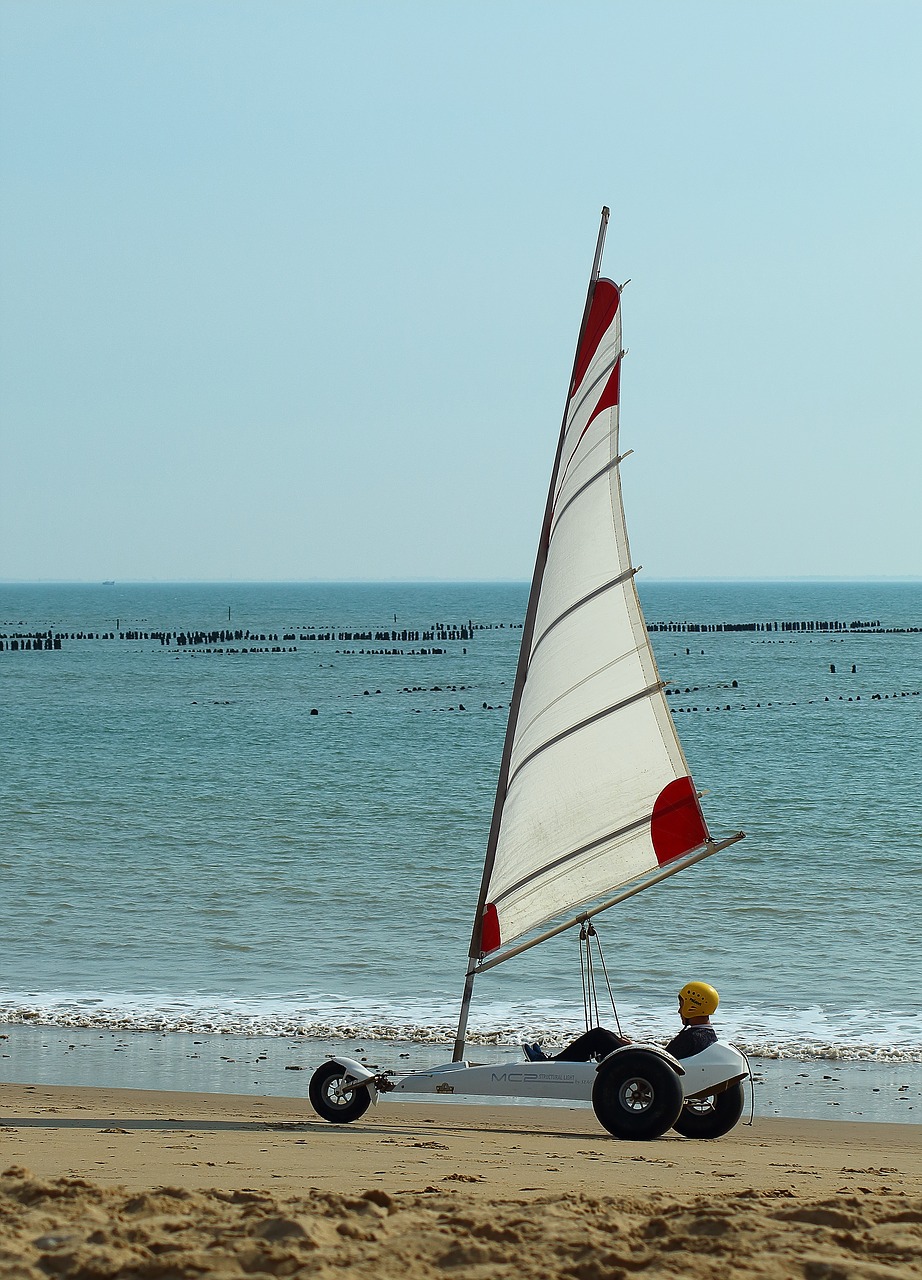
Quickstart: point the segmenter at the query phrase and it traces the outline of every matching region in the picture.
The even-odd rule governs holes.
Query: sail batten
[[[530,875],[496,896],[495,902],[497,906],[505,898],[523,888],[532,880],[545,873],[557,870],[569,862],[610,842],[620,839],[649,824],[653,814],[645,814],[631,823],[606,833],[578,849],[564,855],[531,873]]]
[[[554,525],[551,530],[550,537],[554,536],[555,531],[563,516],[582,495],[588,489],[594,484],[609,474],[619,465],[623,458],[619,456],[608,462],[580,486],[555,513]]]
[[[620,352],[618,357],[600,371],[587,388],[579,400],[572,408],[574,418],[584,406],[603,379],[610,379],[612,373],[618,369],[621,357]],[[607,405],[602,405],[597,401],[595,407],[596,412],[600,412]],[[591,423],[591,419],[583,429],[583,435]]]
[[[632,568],[603,584],[576,602],[551,622],[534,642],[532,650],[532,657],[539,646],[555,628],[578,610],[588,604],[602,594],[620,585],[630,577],[637,573],[636,569]]]
[[[510,790],[518,776],[537,756],[559,744],[572,735],[581,732],[605,717],[618,713],[639,700],[653,696],[663,688],[663,684],[660,680],[654,685],[636,692],[613,706],[602,708],[580,722],[570,725],[531,751],[516,767],[510,775],[508,786]]]

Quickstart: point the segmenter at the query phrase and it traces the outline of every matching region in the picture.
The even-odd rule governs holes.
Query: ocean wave
[[[42,997],[0,996],[0,1023],[116,1032],[177,1033],[304,1039],[344,1043],[375,1042],[434,1047],[453,1044],[456,1024],[437,1015],[431,1007],[410,1007],[400,1011],[344,1010],[335,999],[327,1010],[286,1001],[225,1002],[93,995],[78,997],[61,993]],[[922,1063],[922,1015],[885,1011],[816,1009],[744,1010],[720,1019],[720,1035],[755,1058],[782,1060],[881,1063]],[[536,1040],[553,1050],[582,1032],[582,1025],[548,1007],[503,1007],[481,1011],[466,1037],[469,1045],[501,1049]],[[632,1039],[667,1041],[677,1029],[641,1010],[622,1011],[621,1026]]]

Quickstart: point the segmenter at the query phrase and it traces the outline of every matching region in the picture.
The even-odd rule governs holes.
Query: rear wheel
[[[702,1139],[711,1139],[723,1136],[735,1126],[741,1117],[745,1103],[743,1083],[739,1081],[720,1093],[700,1098],[687,1098],[681,1112],[673,1127],[684,1137]]]
[[[348,1123],[361,1117],[369,1106],[371,1099],[366,1085],[348,1081],[348,1071],[336,1062],[328,1062],[318,1067],[309,1081],[309,1099],[316,1112],[324,1119],[333,1123]]]
[[[683,1097],[680,1079],[668,1063],[654,1053],[640,1048],[613,1055],[601,1065],[594,1084],[592,1094],[593,1109],[601,1124],[614,1136],[622,1139],[647,1140],[659,1137],[674,1126],[682,1109]]]

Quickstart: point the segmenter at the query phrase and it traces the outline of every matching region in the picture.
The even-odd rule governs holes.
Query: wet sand
[[[375,1066],[403,1071],[437,1065],[450,1056],[450,1046],[381,1040],[319,1040],[308,1037],[252,1036],[210,1033],[5,1024],[0,1031],[0,1084],[97,1085],[114,1088],[184,1090],[192,1093],[241,1094],[305,1099],[311,1071],[330,1054],[343,1053]],[[756,1116],[922,1123],[922,1063],[896,1060],[812,1060],[753,1058]],[[470,1046],[471,1058],[487,1062],[522,1056],[518,1045]]]
[[[731,1269],[734,1275],[832,1280],[922,1275],[922,1131],[915,1125],[760,1118],[711,1143],[670,1136],[652,1143],[625,1143],[610,1138],[587,1109],[382,1103],[351,1126],[330,1126],[315,1117],[306,1101],[278,1098],[3,1084],[0,1098],[0,1274],[36,1280],[51,1273],[67,1277],[268,1274],[491,1277],[518,1276],[704,1276]]]

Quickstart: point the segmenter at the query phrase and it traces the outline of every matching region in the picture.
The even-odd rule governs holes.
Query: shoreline
[[[200,1095],[303,1099],[308,1111],[307,1088],[312,1071],[331,1054],[345,1054],[379,1068],[409,1071],[446,1061],[450,1046],[362,1040],[319,1040],[306,1037],[239,1036],[230,1034],[77,1029],[35,1025],[4,1024],[0,1030],[0,1089],[11,1086],[89,1087]],[[752,1058],[755,1117],[922,1125],[922,1063]],[[517,1046],[470,1046],[471,1059],[488,1063],[522,1056]],[[535,1104],[511,1100],[498,1106],[523,1110]],[[411,1106],[402,1100],[384,1104],[390,1109]],[[567,1105],[588,1110],[589,1103]]]

